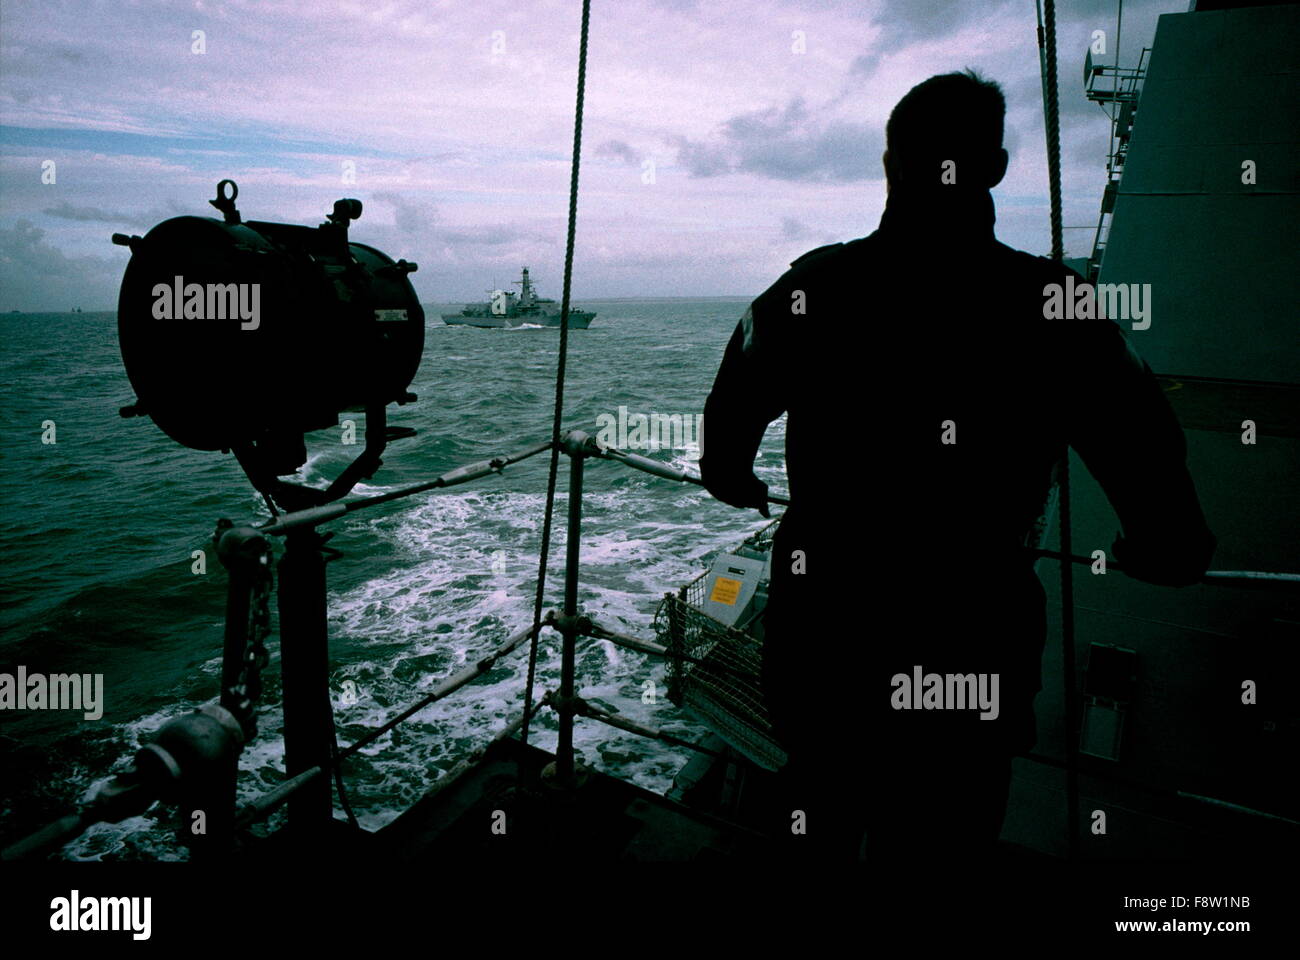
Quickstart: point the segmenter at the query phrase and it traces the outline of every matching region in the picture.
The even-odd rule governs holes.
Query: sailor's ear
[[[887,184],[892,180],[891,159],[891,154],[887,148],[883,153],[881,159],[882,165],[885,171]]]
[[[999,149],[990,170],[990,181],[988,185],[990,189],[997,186],[1005,176],[1009,162],[1009,153],[1004,149]]]

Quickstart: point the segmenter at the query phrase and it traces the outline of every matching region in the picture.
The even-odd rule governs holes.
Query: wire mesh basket
[[[653,622],[660,643],[669,650],[669,699],[693,713],[731,746],[763,768],[776,771],[785,763],[786,755],[774,738],[761,684],[762,643],[756,636],[725,624],[703,612],[708,571],[682,587],[676,595],[665,595]],[[746,546],[762,550],[770,546],[774,522],[744,542]]]

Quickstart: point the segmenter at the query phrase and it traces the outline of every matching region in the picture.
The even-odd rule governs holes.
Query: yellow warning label
[[[710,596],[711,601],[735,606],[742,585],[742,581],[719,576],[716,580]]]

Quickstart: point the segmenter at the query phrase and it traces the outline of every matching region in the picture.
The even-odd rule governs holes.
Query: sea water
[[[113,313],[0,315],[0,461],[0,670],[104,675],[102,718],[52,710],[0,713],[1,841],[8,843],[66,813],[90,784],[121,768],[144,739],[169,719],[217,698],[227,577],[209,543],[217,518],[259,522],[270,515],[230,455],[183,449],[145,419],[122,419],[117,409],[135,399],[122,367]],[[332,698],[341,744],[348,745],[531,622],[545,499],[547,454],[483,480],[358,512],[326,526],[343,558],[327,565]],[[378,493],[431,478],[456,466],[521,450],[550,436],[559,331],[551,329],[498,330],[443,325],[438,314],[457,308],[430,304],[425,354],[412,388],[419,402],[390,409],[390,423],[417,428],[418,437],[393,442],[378,473],[353,494]],[[761,516],[716,502],[701,489],[638,473],[611,462],[589,461],[585,483],[580,601],[587,614],[611,629],[649,638],[661,596],[697,575],[716,554],[762,525]],[[595,434],[609,416],[700,414],[727,341],[747,303],[743,299],[582,302],[599,315],[589,330],[571,331],[563,424]],[[344,764],[350,802],[363,827],[378,829],[416,800],[434,779],[520,714],[527,663],[526,646],[469,687],[418,714]],[[580,693],[637,722],[692,738],[704,732],[667,700],[664,663],[599,641],[582,640],[577,662]],[[584,762],[658,793],[666,789],[690,752],[579,718],[575,742]],[[95,828],[67,846],[63,856],[85,859],[184,859],[162,810]],[[240,800],[262,794],[284,778],[278,638],[272,635],[257,736],[240,758]],[[345,413],[357,422],[355,447],[342,443],[343,427],[311,433],[300,481],[322,487],[362,449],[364,417]],[[562,460],[545,606],[559,608],[563,589],[567,459]],[[775,491],[785,491],[783,420],[769,428],[755,471]],[[536,690],[558,686],[559,636],[543,631]],[[698,445],[638,452],[697,471]],[[195,383],[195,390],[256,389],[262,373],[250,368],[224,384]],[[530,741],[554,749],[554,714],[540,713]]]

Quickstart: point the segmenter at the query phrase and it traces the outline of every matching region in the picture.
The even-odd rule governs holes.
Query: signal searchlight
[[[123,416],[146,415],[173,440],[193,449],[234,451],[256,488],[294,508],[335,500],[376,470],[386,440],[413,433],[386,426],[386,405],[415,400],[408,388],[417,370],[424,346],[424,312],[408,277],[418,266],[348,239],[349,224],[363,212],[360,200],[340,199],[319,227],[243,220],[234,203],[239,190],[232,180],[221,180],[213,204],[224,219],[183,216],[160,222],[142,237],[114,234],[113,241],[132,250],[119,296],[118,325],[123,363],[138,400],[121,411]],[[366,411],[366,450],[326,492],[278,481],[306,462],[305,433],[338,425],[342,411]]]

